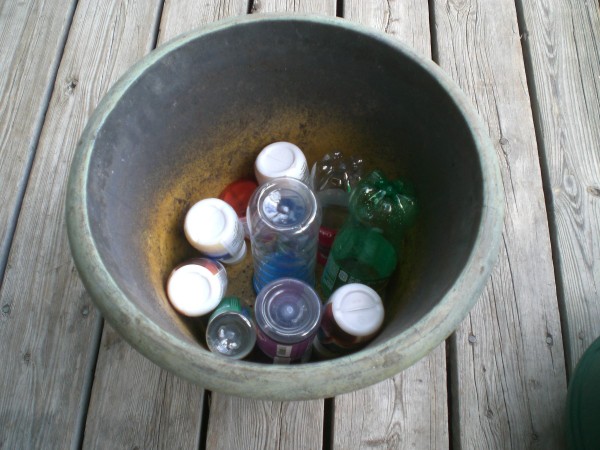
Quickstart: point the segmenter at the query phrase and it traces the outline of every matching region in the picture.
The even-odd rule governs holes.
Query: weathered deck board
[[[180,34],[191,30],[202,25],[210,23],[223,18],[246,14],[251,0],[213,0],[200,2],[192,0],[165,0],[165,3],[160,24],[159,40],[159,44],[167,41],[175,37]]]
[[[548,228],[535,135],[518,29],[515,5],[512,0],[485,1],[481,0],[434,0],[434,13],[437,53],[441,67],[448,71],[472,100],[488,127],[499,156],[506,198],[506,217],[500,259],[482,297],[452,338],[453,424],[455,444],[460,448],[563,448],[563,414],[566,389],[563,350]]]
[[[99,356],[84,438],[84,448],[138,448],[142,449],[157,448],[198,449],[200,445],[200,431],[202,416],[204,395],[202,390],[158,367],[133,349],[113,329],[107,330],[105,325]]]
[[[573,368],[581,353],[600,332],[598,304],[599,254],[598,212],[600,185],[598,169],[600,68],[598,2],[558,0],[431,0],[436,58],[470,96],[489,127],[501,159],[508,209],[501,259],[479,303],[451,340],[450,363],[452,437],[456,448],[562,448],[562,418],[565,389],[562,345],[537,151],[514,10],[517,1],[528,59],[529,80],[552,220],[554,249],[569,367]],[[16,227],[5,278],[0,285],[0,448],[62,448],[79,446],[102,322],[75,274],[66,242],[63,217],[64,188],[72,152],[86,119],[106,89],[123,70],[149,50],[156,32],[153,25],[161,3],[80,0],[63,58],[62,49],[72,11],[73,0],[0,3],[0,219],[0,274]],[[199,434],[203,391],[159,369],[135,352],[105,325],[83,447],[202,447],[205,437]],[[349,422],[332,432],[334,448],[423,446],[447,448],[446,418],[434,415],[443,402],[441,389],[443,348],[438,348],[431,356],[393,379],[335,400],[333,423]],[[255,402],[214,394],[206,448],[261,447],[320,448],[328,434],[323,402]],[[205,1],[165,0],[159,41],[221,15],[235,0]],[[400,8],[399,2],[344,0],[344,11],[350,19],[356,13],[373,25],[395,34],[418,48],[420,35],[404,36],[403,24],[379,5]],[[331,15],[335,2],[280,1],[288,9],[315,13],[324,4]],[[418,7],[404,12],[413,26],[422,19]],[[256,12],[277,11],[264,0],[254,1]],[[138,34],[125,42],[123,36],[134,22]],[[17,210],[22,193],[25,201],[16,225]],[[26,172],[38,146],[29,182]],[[339,434],[351,429],[354,439]]]
[[[324,400],[318,400],[299,402],[280,402],[258,401],[233,397],[213,392],[211,401],[207,441],[207,448],[224,449],[236,448],[301,449],[322,449],[323,440]],[[251,11],[255,13],[296,12],[336,15],[336,0],[303,1],[281,0],[254,0]],[[263,411],[262,415],[257,411]]]
[[[392,36],[410,47],[419,54],[431,59],[431,37],[429,19],[429,8],[427,2],[416,0],[395,1],[389,2],[385,0],[344,0],[344,18],[359,23],[363,24]]]
[[[21,202],[27,181],[27,177],[31,162],[34,155],[57,68],[76,2],[72,0],[55,1],[15,2],[8,1],[0,3],[0,15],[2,22],[0,29],[0,206],[0,286]]]
[[[336,12],[337,2],[336,0],[253,0],[251,11],[253,13],[280,13],[287,12],[310,13],[335,16]]]
[[[333,449],[361,448],[416,449],[440,449],[449,448],[448,414],[447,407],[446,371],[444,345],[442,344],[426,357],[396,376],[371,387],[336,397],[334,401],[333,424]]]
[[[106,325],[103,333],[86,427],[84,448],[182,448],[197,449],[205,438],[201,433],[204,393],[201,388],[183,380],[157,366],[141,355],[121,339],[114,329]],[[231,15],[244,14],[247,10],[247,0],[217,0],[202,3],[186,0],[166,0],[160,21],[158,45],[194,27]],[[127,398],[132,401],[118,401]]]
[[[559,284],[565,339],[568,371],[572,371],[584,351],[600,334],[600,246],[597,241],[600,233],[600,7],[595,1],[541,1],[521,0],[523,10],[522,21],[527,34],[525,43],[530,61],[530,74],[541,153],[544,157],[548,176],[546,190],[552,215],[556,268]]]
[[[289,450],[320,449],[323,444],[323,423],[324,405],[323,401],[273,402],[243,399],[222,394],[213,394],[210,409],[206,449],[214,450],[221,449],[225,450],[234,449],[284,449]]]
[[[127,4],[116,1],[109,2],[81,1],[77,7],[57,76],[19,218],[2,289],[0,304],[9,305],[0,325],[0,340],[6,350],[0,368],[2,433],[8,433],[2,441],[4,448],[67,448],[79,444],[100,328],[100,320],[76,274],[68,247],[64,219],[64,196],[72,154],[88,116],[104,92],[127,66],[148,51],[153,39],[154,18],[159,3]],[[128,40],[122,41],[122,35],[128,33]],[[138,27],[130,31],[132,23]]]
[[[334,401],[333,448],[369,448],[373,447],[394,448],[440,449],[449,447],[445,344],[443,342],[436,350],[413,366],[393,378],[366,389],[336,397]],[[344,7],[344,18],[367,25],[393,36],[427,58],[431,58],[431,46],[428,3],[417,0],[401,2],[346,0]]]

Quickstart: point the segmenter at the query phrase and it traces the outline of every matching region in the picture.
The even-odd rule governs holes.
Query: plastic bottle
[[[184,225],[184,232],[190,244],[205,255],[227,264],[234,264],[240,262],[246,254],[246,244],[244,240],[244,232],[234,209],[224,201],[216,198],[209,198],[200,201],[192,206],[186,215]]]
[[[287,278],[281,278],[265,286],[258,294],[254,309],[257,328],[257,345],[266,355],[274,359],[274,363],[288,363],[300,359],[310,351],[313,340],[321,322],[322,312],[322,304],[316,292],[307,284],[295,279]]]
[[[214,310],[221,300],[227,288],[228,282],[225,268],[219,262],[206,258],[194,258],[175,267],[168,278],[166,288],[167,297],[172,305],[179,313],[191,317],[198,317],[209,313]]]
[[[355,187],[362,177],[363,167],[362,160],[351,156],[346,156],[340,151],[325,155],[322,159],[313,165],[311,173],[312,184],[316,197],[322,209],[323,218],[319,233],[317,260],[321,265],[325,265],[336,234],[346,220],[348,213],[348,203],[351,190]]]
[[[301,149],[292,143],[286,142],[275,142],[265,147],[259,154],[255,161],[255,175],[259,185],[280,177],[291,177],[299,180],[310,186],[310,175],[306,158]]]
[[[256,340],[256,330],[249,313],[247,309],[242,307],[240,299],[236,297],[224,297],[210,316],[206,331],[206,339],[208,348],[214,353],[226,357],[236,359],[241,359],[247,356],[253,350]]]
[[[314,193],[302,182],[293,178],[279,178],[262,185],[256,190],[250,201],[247,214],[254,267],[253,284],[257,293],[270,282],[279,278],[288,277],[299,279],[314,287],[315,282],[315,266],[318,234],[321,218],[321,214]]]
[[[351,283],[338,288],[331,296],[325,306],[320,328],[314,341],[315,351],[319,358],[329,358],[346,354],[358,349],[374,338],[382,325],[384,318],[384,307],[380,296],[371,288],[363,284]]]
[[[413,190],[409,185],[400,180],[388,181],[381,172],[376,170],[363,179],[352,192],[349,201],[349,217],[337,235],[322,276],[322,290],[327,297],[341,285],[356,282],[365,284],[376,290],[383,298],[386,285],[396,266],[404,232],[415,220],[417,207]]]

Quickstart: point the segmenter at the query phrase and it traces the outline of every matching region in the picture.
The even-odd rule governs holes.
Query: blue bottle
[[[257,293],[267,284],[277,279],[286,277],[301,280],[311,286],[315,286],[315,267],[319,229],[321,221],[321,211],[313,191],[304,183],[295,178],[277,178],[260,186],[251,197],[247,212],[247,217],[251,243],[254,267],[253,284]]]

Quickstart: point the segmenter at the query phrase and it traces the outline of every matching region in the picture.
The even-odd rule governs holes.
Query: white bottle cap
[[[363,284],[356,283],[352,283],[341,286],[331,296],[329,300],[332,304],[333,318],[342,330],[351,335],[359,337],[369,336],[375,333],[381,327],[384,317],[384,310],[381,298],[373,289]]]
[[[255,164],[255,175],[259,185],[267,182],[275,178],[288,177],[299,179],[307,184],[310,183],[310,175],[308,169],[308,165],[305,156],[299,147],[289,142],[276,142],[265,147],[260,153],[256,159]]]
[[[167,295],[173,307],[180,313],[191,317],[195,317],[207,314],[214,310],[221,300],[227,288],[227,278],[224,269],[216,273],[213,272],[208,268],[200,264],[193,263],[184,265],[173,270],[167,282]],[[212,262],[213,265],[218,263]]]
[[[184,232],[191,245],[206,255],[229,264],[233,264],[242,260],[246,254],[246,245],[244,239],[244,232],[234,209],[228,204],[222,200],[214,198],[209,198],[196,203],[187,213],[184,224]]]

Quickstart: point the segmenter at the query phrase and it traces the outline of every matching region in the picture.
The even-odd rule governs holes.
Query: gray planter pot
[[[486,130],[457,86],[435,65],[388,37],[340,19],[299,16],[248,16],[217,23],[185,35],[158,48],[129,70],[101,101],[83,134],[72,166],[67,197],[67,221],[71,250],[82,280],[104,317],[131,345],[159,365],[206,388],[239,396],[278,400],[318,398],[355,390],[388,378],[415,363],[445,339],[465,317],[477,299],[496,260],[502,230],[504,201],[497,157]],[[310,163],[335,148],[361,156],[373,167],[382,168],[388,176],[409,178],[417,187],[421,211],[418,222],[408,236],[403,261],[387,293],[387,316],[382,333],[368,347],[352,355],[324,362],[277,366],[257,362],[224,360],[209,352],[197,338],[192,321],[181,318],[169,307],[163,285],[172,267],[192,254],[180,228],[186,209],[200,198],[215,197],[228,182],[252,174],[252,161],[263,146],[278,139],[294,142],[304,150]],[[251,300],[250,263],[230,268],[230,292]]]

